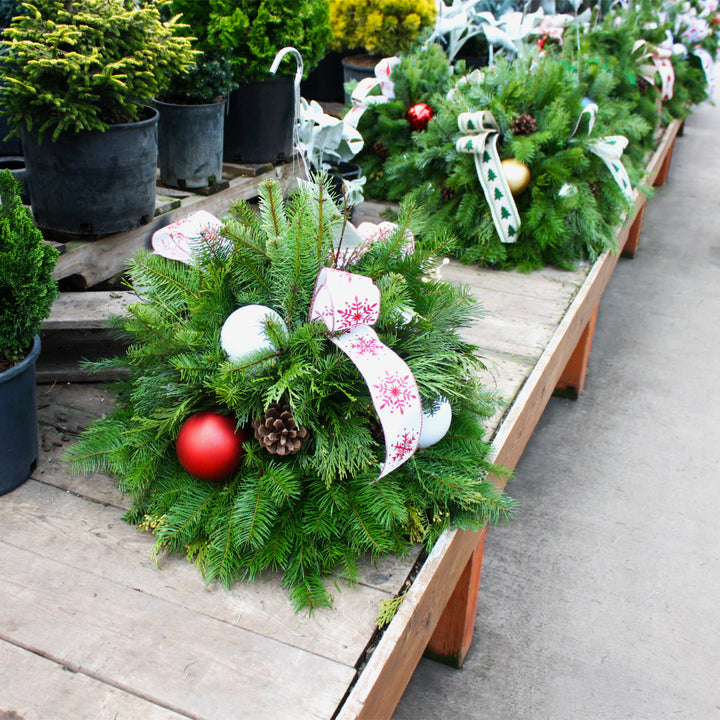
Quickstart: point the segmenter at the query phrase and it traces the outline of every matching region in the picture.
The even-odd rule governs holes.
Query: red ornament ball
[[[422,131],[426,130],[429,122],[434,115],[434,111],[430,106],[425,103],[417,103],[409,108],[406,114],[406,118],[410,125],[413,131]]]
[[[244,451],[242,446],[246,439],[245,433],[240,429],[236,430],[235,419],[212,410],[204,410],[193,414],[186,419],[179,432],[176,442],[176,451],[179,460],[184,469],[199,479],[215,482],[225,480],[239,467]]]

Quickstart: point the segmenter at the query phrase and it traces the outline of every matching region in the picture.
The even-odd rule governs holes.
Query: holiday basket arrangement
[[[156,550],[187,554],[209,581],[217,579],[227,584],[277,570],[297,607],[313,608],[332,602],[323,576],[333,572],[352,579],[358,557],[400,553],[420,542],[429,546],[450,525],[474,528],[509,516],[513,503],[494,486],[481,423],[496,407],[496,399],[477,380],[483,362],[459,333],[481,312],[467,288],[441,280],[434,271],[445,237],[422,232],[422,221],[411,207],[404,207],[396,223],[352,227],[330,197],[326,181],[301,182],[297,192],[285,200],[277,183],[262,185],[258,210],[241,201],[223,224],[209,216],[195,240],[170,229],[154,238],[154,253],[141,253],[131,262],[130,279],[139,297],[125,318],[115,320],[119,332],[131,342],[127,355],[94,364],[125,367],[113,412],[91,425],[68,455],[78,470],[110,472],[133,501],[127,520],[156,535]]]

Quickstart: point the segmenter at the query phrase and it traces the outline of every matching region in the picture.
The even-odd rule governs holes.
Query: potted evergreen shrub
[[[198,48],[227,57],[232,65],[234,79],[240,86],[229,95],[225,126],[224,159],[229,162],[260,163],[288,159],[293,153],[292,133],[295,107],[293,80],[297,68],[293,62],[283,61],[276,76],[269,76],[269,70],[278,51],[287,46],[293,46],[301,53],[306,74],[320,61],[331,38],[327,0],[300,0],[290,3],[285,0],[173,0],[172,12],[181,13],[193,36],[198,37]]]
[[[0,116],[0,164],[4,167],[8,167],[9,158],[18,159],[22,156],[22,147],[18,136],[7,137],[11,131],[6,119]],[[0,0],[0,34],[4,34],[4,30],[8,27],[17,9],[17,5],[16,0]],[[6,52],[4,45],[0,40],[0,55]]]
[[[431,29],[436,13],[436,4],[434,0],[330,0],[330,18],[333,35],[333,47],[338,50],[349,49],[360,49],[361,53],[347,57],[342,61],[345,82],[371,77],[378,61],[384,57],[396,55],[409,50],[420,37],[423,31]]]
[[[182,189],[207,187],[221,180],[225,113],[227,94],[238,85],[233,81],[231,63],[225,58],[216,58],[204,53],[187,72],[172,76],[167,88],[153,103],[160,113],[158,132],[158,159],[161,183]]]
[[[171,74],[184,71],[195,59],[189,38],[178,35],[176,19],[164,24],[154,3],[137,4],[131,0],[37,0],[25,4],[5,32],[9,52],[3,63],[4,84],[0,92],[2,110],[14,130],[21,133],[27,170],[27,183],[35,222],[42,228],[63,233],[95,235],[125,231],[149,221],[154,214],[157,155],[157,112],[148,106]]]
[[[20,198],[19,184],[8,170],[1,170],[0,175],[0,435],[3,439],[0,445],[0,495],[8,492],[26,481],[37,463],[38,453],[38,439],[35,380],[35,364],[40,351],[39,330],[57,295],[57,285],[52,276],[58,252],[45,242]]]

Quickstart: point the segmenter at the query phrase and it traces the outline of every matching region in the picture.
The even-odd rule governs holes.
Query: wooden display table
[[[13,711],[26,720],[40,720],[48,717],[243,720],[390,718],[424,650],[461,665],[472,637],[484,534],[453,530],[444,533],[428,556],[389,557],[376,565],[364,563],[356,586],[329,578],[336,608],[309,616],[295,613],[277,577],[270,575],[228,590],[215,584],[205,586],[198,570],[181,557],[152,557],[153,538],[121,520],[126,504],[111,478],[100,475],[71,476],[59,456],[91,418],[105,412],[110,401],[98,385],[58,383],[39,386],[38,400],[42,439],[40,463],[29,482],[0,499],[0,662],[0,717]],[[480,350],[488,369],[483,381],[507,401],[503,408],[488,424],[496,462],[513,468],[557,385],[580,394],[591,343],[594,315],[619,256],[608,253],[571,273],[549,268],[529,274],[484,270],[452,263],[443,268],[443,277],[470,285],[488,314],[465,334]],[[397,615],[381,634],[374,625],[380,602],[407,591]],[[638,237],[645,202],[639,196],[632,216],[618,235],[620,249]],[[57,312],[47,327],[63,322]]]

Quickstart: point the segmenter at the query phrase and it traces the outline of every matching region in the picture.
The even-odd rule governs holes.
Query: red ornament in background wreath
[[[187,418],[180,429],[176,442],[176,451],[179,460],[184,469],[197,478],[213,482],[221,481],[229,477],[239,466],[244,454],[243,445],[246,439],[245,433],[240,429],[236,430],[236,419],[212,410],[205,410],[194,413]]]
[[[422,131],[426,130],[429,122],[434,115],[434,111],[430,106],[425,103],[417,103],[409,108],[406,114],[406,118],[409,123],[412,130],[415,131]]]

